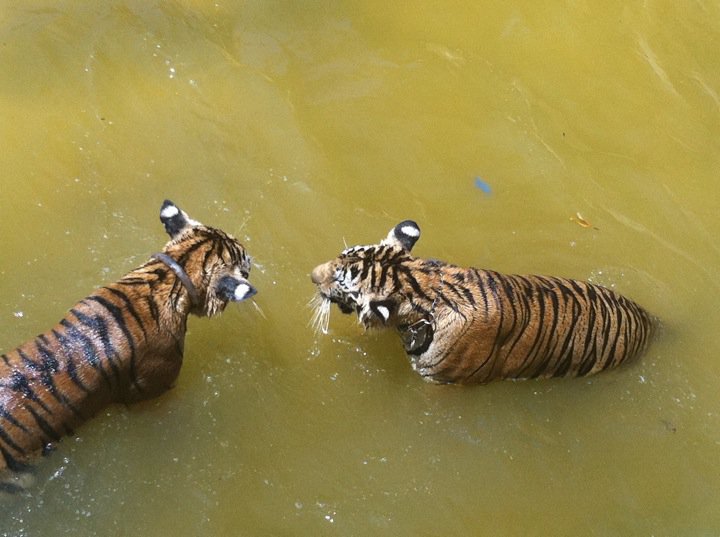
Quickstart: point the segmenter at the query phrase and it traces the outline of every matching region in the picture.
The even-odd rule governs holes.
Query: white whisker
[[[250,299],[251,302],[260,315],[264,320],[267,320],[267,318],[260,306],[257,303],[254,299]]]
[[[324,334],[328,333],[330,310],[331,312],[331,301],[318,293],[309,301],[308,306],[314,311],[309,324],[310,324],[316,334],[320,332]]]

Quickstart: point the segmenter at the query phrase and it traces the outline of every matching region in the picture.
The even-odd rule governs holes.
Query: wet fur
[[[338,257],[315,268],[311,276],[318,289],[318,304],[336,303],[344,313],[355,312],[364,327],[390,327],[398,330],[413,368],[425,379],[432,382],[470,384],[505,379],[585,376],[618,366],[641,354],[650,341],[654,326],[654,319],[638,304],[604,287],[571,279],[539,276],[504,275],[494,271],[460,267],[440,261],[415,258],[409,253],[421,234],[416,222],[406,221],[397,225],[380,244],[347,248]],[[325,325],[327,315],[324,311],[316,314]]]
[[[171,238],[162,251],[177,268],[173,268],[160,259],[152,258],[117,281],[98,289],[75,305],[55,327],[0,357],[0,489],[15,491],[24,487],[22,478],[34,458],[109,403],[118,402],[128,403],[154,397],[168,390],[176,380],[182,364],[187,318],[189,314],[211,317],[223,311],[228,303],[252,296],[254,290],[246,280],[251,266],[246,251],[236,239],[220,230],[205,226],[191,219],[171,202],[166,201],[161,208],[161,220]],[[191,300],[190,286],[197,293],[198,303]]]

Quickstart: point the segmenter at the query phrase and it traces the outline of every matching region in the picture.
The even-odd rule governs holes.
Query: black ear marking
[[[164,226],[167,233],[173,238],[176,236],[189,225],[193,223],[188,217],[186,213],[182,210],[170,200],[165,200],[161,206],[160,215],[160,219]]]
[[[230,276],[224,276],[219,280],[216,290],[217,295],[224,300],[238,302],[254,296],[258,291],[244,278],[237,278]]]
[[[371,301],[369,304],[370,309],[376,316],[382,320],[384,324],[387,324],[394,312],[396,306],[393,300],[387,299],[388,300],[376,301]]]
[[[392,231],[391,233],[397,241],[401,244],[403,248],[409,251],[413,248],[414,245],[420,237],[420,229],[417,223],[411,220],[405,220],[397,225]]]

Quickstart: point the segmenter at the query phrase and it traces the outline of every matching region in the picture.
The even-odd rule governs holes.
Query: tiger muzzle
[[[312,282],[316,285],[320,285],[328,280],[328,279],[331,274],[332,270],[330,263],[326,263],[317,266],[312,270],[311,274],[311,278]]]

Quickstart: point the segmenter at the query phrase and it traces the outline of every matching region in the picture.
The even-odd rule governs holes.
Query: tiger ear
[[[199,225],[199,222],[193,220],[182,210],[170,200],[165,200],[161,206],[160,215],[160,219],[170,237],[174,239],[187,229]]]
[[[399,246],[408,251],[411,251],[414,245],[420,237],[420,229],[417,223],[411,220],[405,220],[394,227],[388,234],[387,238],[382,241],[382,245]]]
[[[394,312],[396,306],[393,300],[387,299],[388,300],[376,301],[371,301],[369,304],[370,309],[378,318],[382,320],[383,324],[387,324]]]

